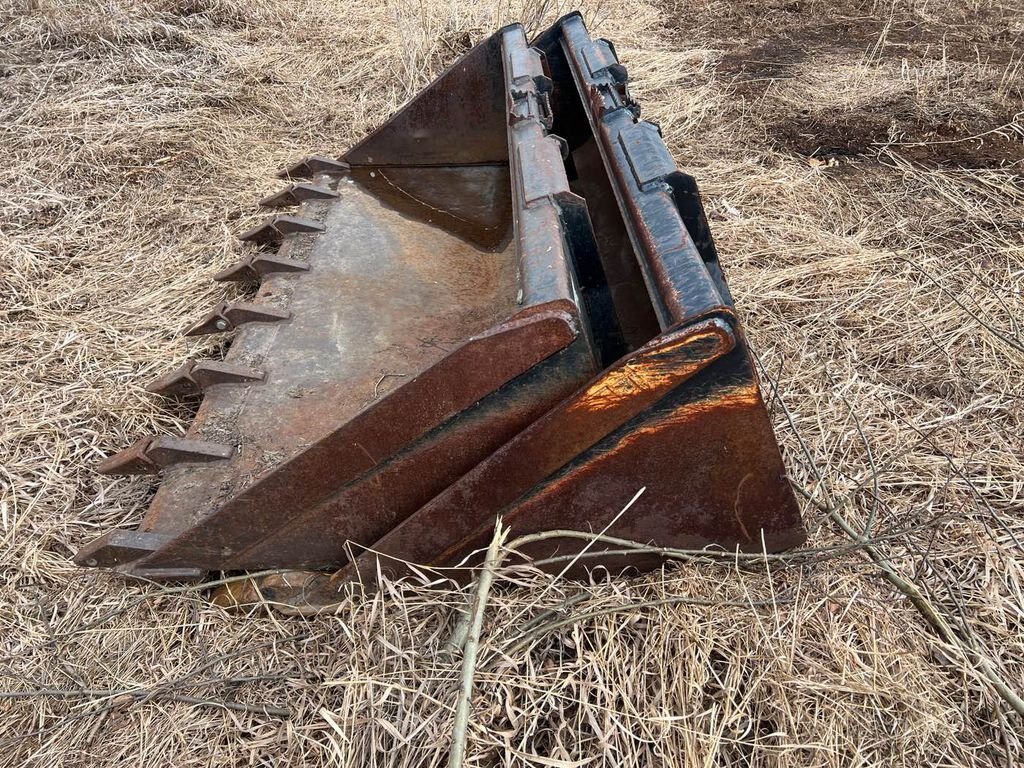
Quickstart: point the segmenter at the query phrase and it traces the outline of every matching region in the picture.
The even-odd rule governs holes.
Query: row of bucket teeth
[[[180,463],[203,463],[230,459],[235,453],[234,446],[194,439],[159,436],[144,438],[100,463],[96,468],[99,473],[109,475],[155,474],[165,467]],[[158,378],[146,387],[149,392],[170,398],[200,394],[213,385],[234,383],[247,384],[263,381],[266,373],[244,366],[226,362],[189,360],[177,369]],[[246,322],[279,322],[291,317],[290,311],[269,305],[241,302],[223,302],[185,331],[184,335],[193,336],[231,331]],[[213,276],[216,281],[257,282],[269,274],[305,272],[311,267],[305,262],[259,251]],[[319,233],[325,230],[324,225],[308,218],[277,214],[259,226],[240,235],[240,240],[264,246],[281,244],[287,235],[299,233]],[[336,191],[311,183],[297,182],[259,202],[262,207],[276,208],[297,205],[310,200],[323,200],[338,197]],[[320,175],[338,175],[348,171],[348,165],[330,158],[313,156],[296,163],[278,174],[284,178],[310,178]]]

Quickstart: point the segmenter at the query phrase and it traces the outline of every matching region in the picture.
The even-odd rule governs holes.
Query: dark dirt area
[[[1005,113],[994,121],[977,118],[932,119],[914,112],[913,105],[902,100],[890,103],[881,102],[875,108],[830,115],[804,113],[778,122],[773,127],[774,139],[778,146],[800,155],[824,159],[873,157],[885,149],[905,159],[928,165],[979,168],[1001,167],[1024,160],[1024,143],[998,131],[1000,125],[1011,124],[1015,115]]]
[[[932,167],[997,168],[1024,162],[1024,10],[996,4],[981,4],[973,13],[960,8],[928,7],[926,12],[897,4],[884,7],[869,3],[843,2],[832,4],[794,0],[714,4],[704,8],[673,1],[667,5],[669,32],[706,38],[704,44],[723,52],[715,72],[737,96],[738,110],[756,103],[756,119],[763,122],[765,139],[772,148],[810,158],[843,162],[877,159],[882,151]],[[820,98],[780,98],[789,81],[799,81],[803,72],[820,68],[824,60],[871,68],[883,67],[908,81],[907,93],[886,93],[854,104],[836,103],[849,82],[832,82]],[[962,95],[955,87],[941,93],[942,77],[962,85]],[[936,92],[921,92],[922,77]]]

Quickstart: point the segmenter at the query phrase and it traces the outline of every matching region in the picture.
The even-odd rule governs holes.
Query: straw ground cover
[[[595,2],[584,8],[595,32],[615,39],[648,117],[659,121],[674,155],[701,181],[720,252],[764,374],[765,388],[810,533],[809,552],[786,561],[681,563],[634,581],[571,583],[505,567],[490,594],[481,631],[466,750],[468,765],[971,766],[1021,764],[1021,720],[1011,701],[1024,690],[1024,569],[1022,565],[1024,290],[1021,9],[993,2],[669,2]],[[535,27],[567,10],[550,4],[277,0],[5,1],[0,32],[0,312],[0,549],[0,765],[433,765],[448,759],[461,661],[445,647],[466,592],[414,590],[353,597],[328,616],[287,618],[262,606],[242,615],[213,606],[206,591],[134,586],[72,567],[68,555],[96,533],[138,521],[153,487],[149,480],[100,479],[89,467],[101,456],[147,433],[181,434],[191,414],[147,398],[140,386],[188,355],[218,350],[177,336],[182,325],[225,295],[207,276],[239,256],[233,235],[257,219],[253,200],[276,187],[271,172],[308,152],[337,153],[378,122],[472,42],[507,20],[524,19]]]

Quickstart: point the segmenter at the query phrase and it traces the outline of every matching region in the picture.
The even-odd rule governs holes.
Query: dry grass
[[[7,1],[0,37],[0,239],[2,293],[0,454],[3,581],[0,585],[0,764],[14,765],[433,765],[447,758],[460,665],[442,651],[463,593],[416,591],[352,598],[332,616],[287,619],[262,608],[245,617],[221,611],[200,591],[166,592],[75,569],[68,554],[98,532],[138,521],[152,489],[149,480],[103,480],[89,469],[95,459],[147,432],[180,432],[191,415],[150,401],[140,386],[196,349],[176,332],[224,293],[207,275],[238,257],[232,235],[256,217],[253,199],[275,187],[271,171],[308,152],[336,153],[378,122],[470,43],[508,19],[548,20],[567,9],[529,1],[477,5],[449,0],[293,0]],[[1024,289],[1020,15],[987,0],[883,5],[711,1],[656,7],[608,0],[583,9],[631,67],[647,116],[660,120],[673,152],[701,180],[726,268],[763,366],[793,481],[811,497],[804,509],[814,548],[842,544],[847,539],[827,509],[875,537],[877,551],[918,588],[1012,689],[1024,690],[1024,343],[1020,323]],[[585,586],[520,572],[490,595],[482,637],[467,751],[471,765],[983,766],[1024,761],[1020,721],[952,645],[945,643],[860,550],[771,565],[683,564],[639,580]],[[525,631],[529,619],[570,599],[569,624],[550,614]],[[252,710],[287,707],[288,717]]]

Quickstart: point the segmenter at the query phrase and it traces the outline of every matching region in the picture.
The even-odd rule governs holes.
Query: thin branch
[[[593,593],[584,590],[572,596],[565,599],[559,606],[543,610],[522,625],[520,629],[521,634],[525,633],[537,626],[542,625],[548,618],[559,616],[565,616],[570,608],[577,604],[593,597]]]
[[[586,552],[582,557],[568,554],[528,561],[529,565],[536,567],[563,562],[575,558],[582,559],[600,557],[626,557],[638,554],[656,555],[666,560],[706,564],[745,566],[774,564],[780,566],[822,562],[864,549],[867,543],[847,540],[837,544],[817,547],[805,547],[787,552],[777,553],[732,551],[717,549],[680,549],[663,547],[607,536],[598,536],[597,541],[617,546],[622,548]],[[891,529],[871,537],[871,544],[904,538],[909,535],[949,521],[954,515],[938,515],[927,520],[904,527]],[[554,530],[537,535],[546,538],[577,538],[589,540],[595,538],[594,534],[569,530]],[[802,495],[808,495],[806,491],[800,490]]]
[[[488,595],[496,569],[500,567],[503,557],[501,550],[508,533],[499,516],[496,522],[494,535],[488,550],[484,565],[480,573],[468,636],[466,640],[461,673],[461,686],[455,712],[451,748],[448,764],[449,768],[463,768],[465,756],[468,725],[479,642]]]
[[[538,533],[521,536],[508,543],[506,550],[515,551],[526,545],[541,541],[562,538],[578,539],[615,545],[629,551],[662,555],[667,559],[691,560],[704,558],[718,560],[735,560],[761,562],[768,560],[785,560],[798,559],[799,551],[795,553],[748,553],[737,551],[702,549],[682,549],[662,547],[622,538],[606,535],[566,529],[555,529]],[[564,558],[573,558],[585,556],[581,553],[572,555],[565,554]],[[561,561],[562,556],[535,562]],[[603,550],[593,555],[602,555],[607,553]]]

